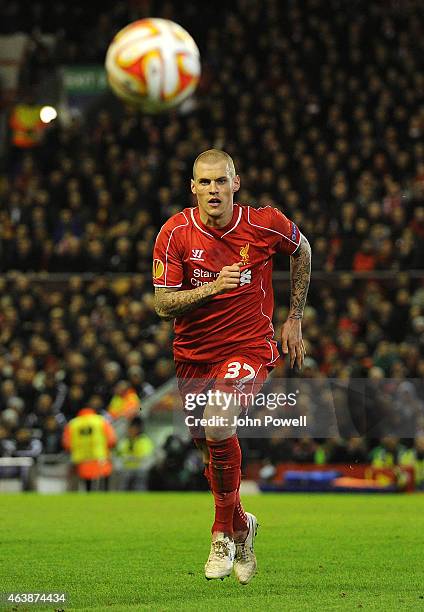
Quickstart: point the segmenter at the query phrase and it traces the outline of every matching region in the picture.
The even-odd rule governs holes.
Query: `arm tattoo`
[[[311,249],[308,241],[302,234],[300,244],[296,252],[290,257],[291,281],[290,312],[288,318],[297,319],[302,319],[307,296],[311,273]]]
[[[208,283],[191,290],[174,290],[167,288],[155,288],[155,309],[158,316],[165,320],[169,320],[194,310],[208,302],[217,294],[213,283]]]

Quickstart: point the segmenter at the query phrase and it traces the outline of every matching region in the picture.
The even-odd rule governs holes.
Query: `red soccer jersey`
[[[175,319],[174,357],[178,361],[216,363],[236,352],[266,349],[270,364],[278,358],[272,322],[274,301],[272,283],[272,257],[277,251],[291,256],[300,244],[300,233],[296,225],[277,209],[270,206],[256,209],[246,205],[235,204],[232,218],[229,224],[222,228],[215,228],[204,225],[200,219],[198,208],[187,208],[173,216],[164,224],[158,235],[154,249],[153,278],[155,287],[177,287],[183,290],[189,290],[215,280],[224,266],[242,262],[240,284],[238,288],[214,297],[208,303],[186,314]]]

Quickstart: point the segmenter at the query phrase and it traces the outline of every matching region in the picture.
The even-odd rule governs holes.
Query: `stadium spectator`
[[[134,388],[132,388],[129,382],[125,380],[121,380],[115,385],[113,396],[107,408],[107,410],[112,419],[116,420],[123,417],[129,420],[137,413],[140,408],[140,400]]]
[[[144,432],[144,424],[140,417],[136,417],[131,420],[128,425],[127,435],[119,440],[116,449],[116,455],[119,459],[119,471],[120,487],[124,490],[144,490],[146,487],[146,481],[148,470],[152,462],[152,456],[154,449],[154,443]]]
[[[13,455],[17,457],[29,457],[36,458],[41,454],[42,450],[42,444],[40,440],[33,437],[31,430],[22,427],[17,430],[15,434],[16,446],[14,450]]]
[[[202,460],[194,446],[192,440],[185,442],[177,435],[170,435],[165,441],[158,459],[149,471],[148,480],[148,490],[172,490],[176,491],[199,490],[207,490],[207,484],[203,475],[204,466]]]
[[[107,420],[92,409],[86,407],[79,411],[76,417],[70,420],[63,432],[62,442],[64,449],[70,452],[72,463],[75,467],[77,476],[83,482],[87,493],[93,489],[93,483],[97,482],[98,487],[108,491],[109,481],[113,466],[110,457],[110,449],[116,445],[117,440],[115,430]]]
[[[420,434],[415,440],[414,446],[415,460],[415,479],[417,487],[422,490],[424,489],[424,436]]]
[[[40,118],[40,106],[34,103],[33,97],[29,90],[27,94],[20,103],[16,104],[12,110],[9,121],[12,132],[11,138],[11,142],[15,152],[29,149],[39,146],[45,125]]]
[[[314,463],[317,446],[314,440],[305,437],[305,438],[294,439],[294,442],[291,453],[294,461],[300,463]]]
[[[63,430],[54,415],[49,415],[44,421],[42,425],[42,437],[41,439],[43,447],[43,454],[59,454],[63,451],[62,442],[62,436]]]
[[[367,463],[368,455],[366,444],[362,438],[358,437],[351,437],[345,441],[341,439],[332,440],[328,440],[326,451],[326,459],[328,463],[336,463],[353,465],[357,463],[363,464]]]
[[[138,365],[135,364],[128,367],[127,371],[128,375],[128,380],[131,386],[135,391],[140,399],[141,400],[145,397],[151,396],[154,392],[154,386],[145,380],[145,374],[142,368]],[[142,405],[141,408],[142,411]]]
[[[0,425],[0,457],[8,457],[12,456],[16,447],[16,442],[13,438],[10,431],[4,425]]]
[[[369,458],[372,466],[376,468],[391,468],[399,464],[399,459],[401,454],[404,450],[403,446],[399,446],[399,438],[392,436],[386,436],[381,439],[381,444],[371,449]]]

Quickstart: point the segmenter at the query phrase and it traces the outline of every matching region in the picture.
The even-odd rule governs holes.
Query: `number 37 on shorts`
[[[219,365],[219,370],[216,374],[216,383],[215,388],[227,391],[232,391],[240,393],[252,393],[256,395],[264,383],[267,377],[268,371],[262,360],[257,360],[254,358],[241,356],[237,356],[229,359]]]

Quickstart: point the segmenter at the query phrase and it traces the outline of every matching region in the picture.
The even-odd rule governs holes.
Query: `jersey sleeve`
[[[183,262],[179,252],[177,237],[178,230],[181,226],[166,223],[162,228],[157,237],[153,253],[153,267],[152,274],[154,287],[181,287],[183,280]]]
[[[270,245],[273,251],[292,256],[299,246],[301,238],[301,234],[296,224],[285,216],[281,211],[276,208],[268,207],[267,210],[268,221],[269,235]]]

